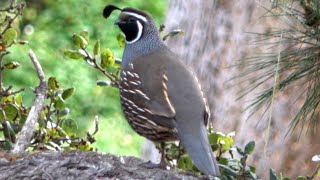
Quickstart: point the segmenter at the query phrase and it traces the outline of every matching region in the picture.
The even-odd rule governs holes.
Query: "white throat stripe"
[[[141,15],[135,13],[129,12],[122,12],[128,15],[133,16],[145,22],[147,22],[147,18]]]
[[[136,22],[138,26],[138,32],[137,36],[134,40],[130,41],[127,41],[128,44],[131,44],[139,40],[142,34],[143,28],[142,24],[138,21],[136,21]]]

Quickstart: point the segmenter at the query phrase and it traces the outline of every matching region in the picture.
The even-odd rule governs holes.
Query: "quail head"
[[[163,143],[169,141],[179,140],[185,148],[196,166],[204,173],[208,175],[220,176],[219,169],[208,140],[206,125],[210,114],[205,99],[198,81],[195,75],[163,42],[160,36],[157,28],[151,16],[144,12],[133,8],[127,8],[121,9],[112,5],[107,5],[102,13],[107,19],[113,10],[120,10],[121,12],[115,23],[121,30],[125,36],[126,44],[122,60],[119,85],[120,93],[120,100],[124,114],[130,125],[136,132],[154,142],[162,143],[161,155],[162,154],[161,162],[156,167],[166,167]]]

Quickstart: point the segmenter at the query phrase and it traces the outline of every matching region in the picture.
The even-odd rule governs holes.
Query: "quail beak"
[[[121,21],[123,20],[117,19],[114,24],[117,25],[123,24],[125,22]]]

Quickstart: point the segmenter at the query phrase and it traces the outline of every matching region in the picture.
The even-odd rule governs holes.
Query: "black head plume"
[[[123,10],[113,5],[108,5],[104,8],[103,12],[103,16],[106,18],[108,18],[110,15],[114,10],[118,10],[122,11]]]

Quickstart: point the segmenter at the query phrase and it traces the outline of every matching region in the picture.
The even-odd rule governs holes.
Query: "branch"
[[[0,153],[0,179],[178,179],[190,180],[209,179],[202,176],[198,176],[187,173],[177,169],[174,170],[150,169],[139,165],[144,162],[138,158],[132,157],[118,156],[110,154],[105,154],[94,152],[71,151],[59,152],[48,151],[46,152],[41,152],[25,153],[17,155],[7,154]]]
[[[25,90],[26,89],[22,88],[19,90],[11,92],[10,91],[12,88],[11,84],[7,89],[3,90],[3,92],[0,91],[0,96],[2,96],[6,97],[14,95],[19,93]]]
[[[12,24],[19,15],[21,15],[23,8],[24,10],[25,5],[22,3],[19,4],[14,6],[15,2],[15,0],[13,0],[8,8],[1,10],[0,11],[5,11],[10,12],[12,10],[18,10],[12,14],[14,14],[14,17],[12,18],[9,17],[7,26],[4,28],[0,35],[4,34],[11,26]]]
[[[31,108],[29,114],[25,123],[21,131],[18,136],[15,146],[12,151],[14,153],[22,153],[28,146],[31,140],[35,130],[36,124],[38,120],[40,113],[41,109],[43,108],[44,102],[46,96],[46,92],[48,88],[47,82],[46,82],[44,73],[40,64],[36,56],[32,50],[29,50],[29,56],[31,60],[32,61],[37,73],[40,80],[40,84],[36,87],[34,92],[36,95],[33,106]]]

